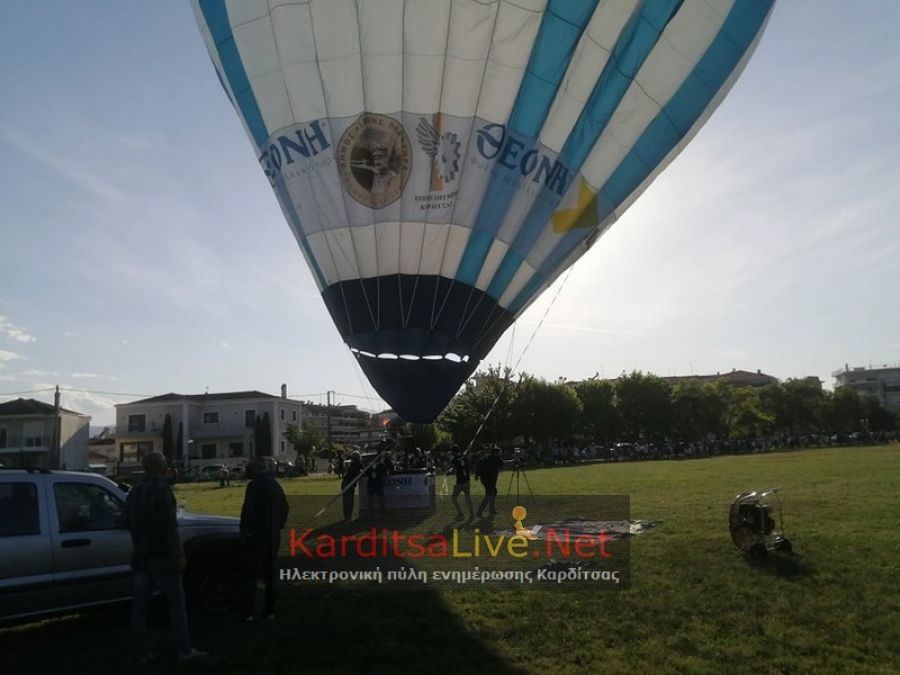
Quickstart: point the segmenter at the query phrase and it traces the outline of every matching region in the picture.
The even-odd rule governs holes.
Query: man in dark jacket
[[[384,485],[387,478],[391,474],[391,469],[387,453],[383,453],[376,458],[369,467],[366,473],[366,478],[367,492],[369,499],[369,508],[378,511],[384,511],[385,507],[384,496]]]
[[[179,659],[190,659],[205,655],[205,653],[192,648],[186,614],[182,575],[185,569],[185,558],[178,530],[176,499],[165,476],[166,464],[164,455],[158,451],[145,454],[142,461],[145,475],[142,481],[127,494],[126,515],[133,545],[132,566],[134,577],[134,594],[131,610],[131,626],[138,659],[143,663],[155,663],[156,657],[151,653],[147,624],[147,613],[150,597],[154,587],[158,588],[165,597],[168,605],[170,626],[175,635]]]
[[[464,494],[470,520],[474,519],[473,508],[470,494],[470,472],[468,459],[465,454],[461,453],[460,449],[458,445],[452,445],[451,450],[452,456],[450,469],[455,475],[455,483],[452,494],[452,500],[456,510],[456,516],[458,520],[464,517],[462,510],[459,505],[458,498],[460,494]]]
[[[477,516],[481,517],[485,512],[486,508],[489,516],[493,516],[496,512],[495,508],[495,504],[497,492],[497,482],[499,475],[504,463],[500,455],[500,448],[493,445],[488,456],[484,458],[476,465],[477,473],[476,477],[480,479],[485,489],[485,496],[477,511]]]
[[[261,458],[254,458],[248,468],[252,479],[246,489],[241,514],[240,530],[244,547],[245,578],[242,608],[245,621],[252,621],[255,602],[256,581],[261,578],[265,584],[265,603],[264,616],[268,619],[274,619],[275,583],[278,550],[280,545],[280,533],[286,522],[289,508],[283,490],[266,462]]]

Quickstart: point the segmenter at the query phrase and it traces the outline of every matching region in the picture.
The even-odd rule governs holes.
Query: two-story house
[[[61,407],[57,410],[54,405],[31,399],[20,398],[0,404],[0,463],[7,467],[21,467],[87,469],[90,417]],[[55,439],[58,432],[58,459],[54,453]]]
[[[211,464],[237,464],[258,454],[260,441],[270,444],[272,457],[280,461],[294,461],[295,451],[283,436],[289,424],[301,424],[302,404],[287,398],[286,386],[282,386],[281,397],[257,391],[248,391],[189,395],[170,393],[117,406],[117,444],[120,463],[125,466],[138,464],[145,453],[154,450],[165,452],[168,446],[171,461],[182,466],[203,466]]]

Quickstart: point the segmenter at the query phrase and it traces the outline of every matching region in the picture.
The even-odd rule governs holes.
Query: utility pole
[[[329,452],[329,456],[333,454],[332,441],[332,425],[331,416],[332,396],[335,392],[330,390],[326,392],[326,398],[327,402],[326,411],[327,437],[327,443]]]
[[[60,469],[61,422],[60,417],[61,408],[60,403],[60,394],[59,385],[55,386],[53,426],[50,453],[48,464],[50,469]]]

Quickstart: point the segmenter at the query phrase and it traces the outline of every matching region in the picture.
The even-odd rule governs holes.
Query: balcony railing
[[[254,430],[237,424],[233,425],[220,425],[210,424],[200,428],[190,429],[188,433],[188,437],[194,440],[208,439],[249,438],[253,437]]]
[[[49,449],[51,442],[51,436],[7,436],[4,443],[0,445],[0,450],[21,449],[27,451],[45,450]]]

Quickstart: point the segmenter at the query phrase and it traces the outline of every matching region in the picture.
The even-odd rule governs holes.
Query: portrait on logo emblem
[[[337,157],[340,176],[346,190],[356,201],[372,209],[380,209],[398,200],[410,176],[410,141],[401,123],[390,117],[374,114],[363,114],[342,135],[338,146]]]

